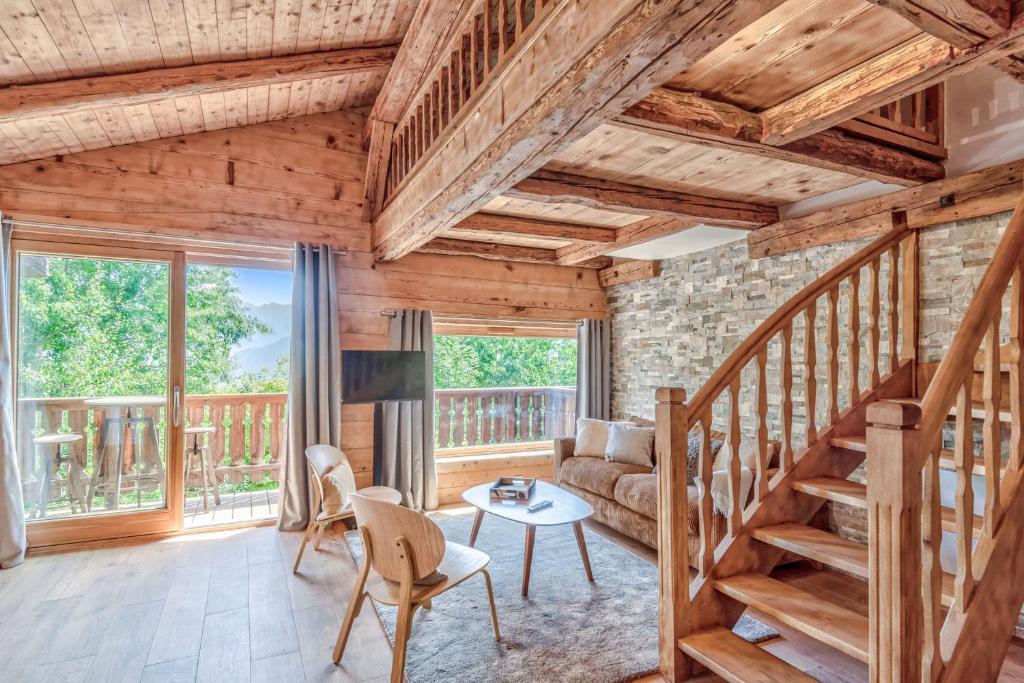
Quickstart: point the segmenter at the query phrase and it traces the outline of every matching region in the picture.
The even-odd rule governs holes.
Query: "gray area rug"
[[[612,683],[628,680],[657,670],[657,608],[658,590],[656,566],[588,529],[585,534],[595,582],[588,583],[571,526],[537,527],[529,598],[520,596],[524,526],[489,515],[483,521],[476,547],[490,555],[489,571],[493,581],[502,642],[494,641],[484,581],[481,575],[434,599],[432,610],[417,610],[407,655],[406,672],[410,683],[501,681],[505,683],[567,682]],[[472,515],[433,516],[449,541],[468,543]],[[733,631],[754,643],[779,636],[776,631],[744,614]],[[393,644],[398,609],[374,603]],[[361,540],[357,531],[347,533],[348,544],[357,563],[361,561]]]

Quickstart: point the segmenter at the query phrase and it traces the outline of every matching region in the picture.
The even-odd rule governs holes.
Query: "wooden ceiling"
[[[26,85],[55,82],[80,83],[79,92],[86,93],[105,76],[143,72],[155,83],[184,67],[398,44],[408,28],[418,0],[320,0],[313,2],[290,0],[5,0],[0,9],[0,84]],[[187,91],[137,104],[91,107],[85,110],[48,112],[46,116],[4,116],[0,121],[0,164],[325,112],[371,106],[386,77],[389,62],[359,71],[304,78],[301,71],[264,83],[193,94]]]
[[[365,218],[374,221],[375,250],[386,261],[414,249],[561,264],[608,265],[607,252],[704,223],[752,229],[779,221],[779,208],[872,179],[911,187],[944,177],[941,116],[942,78],[987,63],[1022,76],[1022,0],[876,0],[724,0],[712,7],[674,0],[637,12],[642,0],[596,3],[543,0],[5,0],[0,8],[0,164],[344,109],[369,109]],[[562,31],[557,41],[538,34]]]

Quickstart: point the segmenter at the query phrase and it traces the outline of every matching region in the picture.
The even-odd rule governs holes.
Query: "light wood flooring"
[[[341,667],[331,664],[331,651],[356,570],[339,531],[327,532],[320,552],[306,552],[299,577],[289,571],[302,534],[277,532],[273,526],[188,534],[158,541],[117,543],[104,547],[30,557],[22,567],[0,572],[0,669],[4,682],[105,681],[177,682],[182,681],[269,681],[288,683],[293,681],[384,682],[389,678],[390,646],[373,609],[361,613]],[[757,614],[784,635],[761,646],[825,682],[844,683],[867,680],[865,665]],[[776,573],[787,581],[862,610],[865,598],[863,582],[834,572],[816,572],[798,564]],[[1014,641],[999,681],[1024,681],[1024,646]],[[590,523],[591,528],[654,562],[654,552],[598,524]],[[661,681],[659,675],[640,679],[646,683]],[[451,507],[443,514],[460,514],[465,510]],[[699,680],[720,680],[707,673]]]

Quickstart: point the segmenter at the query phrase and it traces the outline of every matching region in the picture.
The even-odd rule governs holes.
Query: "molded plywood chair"
[[[324,530],[336,521],[352,517],[353,513],[350,503],[345,502],[336,510],[330,511],[324,510],[325,492],[322,478],[336,469],[344,468],[342,479],[348,482],[346,494],[355,493],[354,475],[346,457],[342,451],[330,445],[314,445],[306,449],[305,454],[310,477],[313,483],[314,498],[311,508],[310,520],[293,566],[293,573],[297,573],[305,549],[313,534],[317,536],[314,546],[314,550],[319,550]],[[375,486],[360,490],[363,495],[397,503],[401,501],[401,493],[388,487]]]
[[[391,676],[391,683],[402,683],[405,657],[414,611],[421,606],[429,609],[432,599],[478,573],[483,575],[487,589],[495,639],[500,642],[500,634],[490,577],[485,568],[490,559],[486,554],[473,548],[446,541],[439,527],[423,514],[397,505],[357,493],[350,496],[362,537],[364,549],[362,562],[332,656],[336,665],[341,659],[349,635],[366,595],[381,603],[398,606],[399,610]]]

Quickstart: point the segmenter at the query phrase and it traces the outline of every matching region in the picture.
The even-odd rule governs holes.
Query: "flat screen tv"
[[[347,404],[410,400],[423,400],[425,396],[426,364],[425,353],[421,351],[342,351],[342,402]]]

